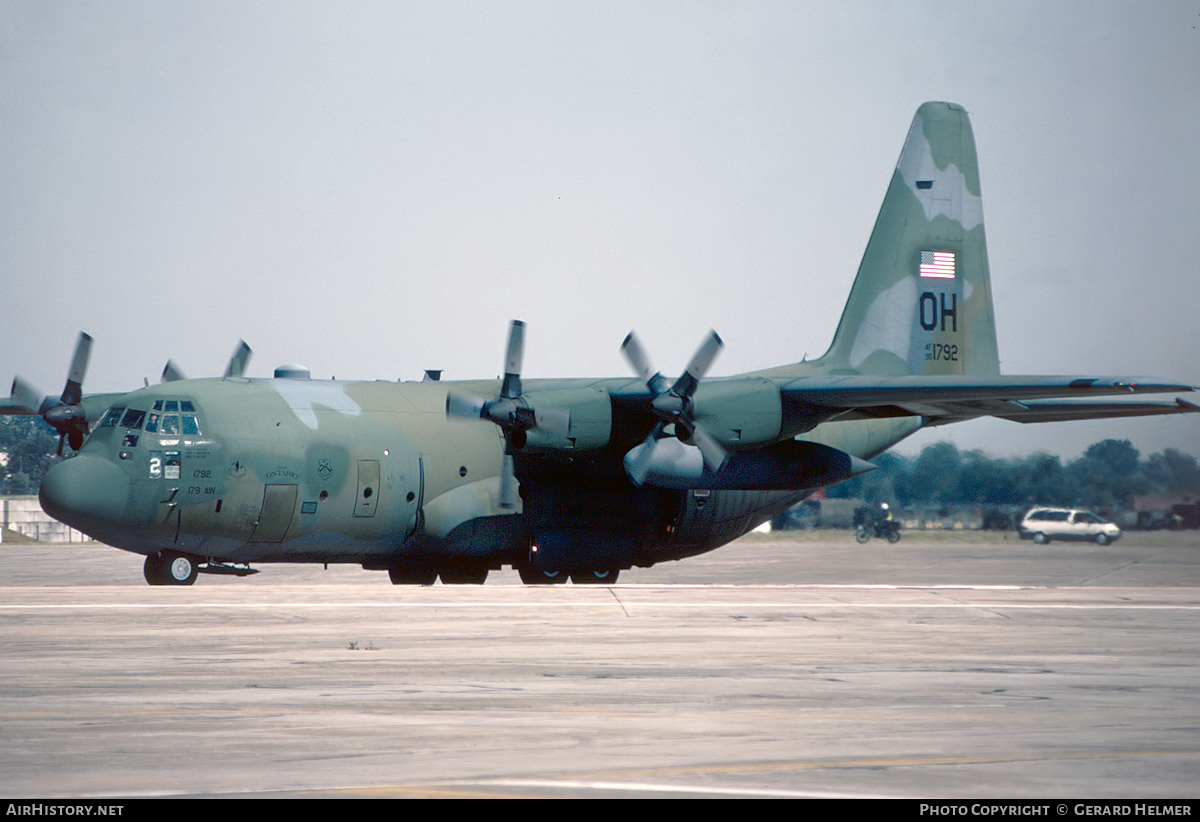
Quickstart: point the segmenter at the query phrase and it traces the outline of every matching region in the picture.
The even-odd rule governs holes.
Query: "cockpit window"
[[[199,436],[202,432],[193,402],[186,400],[156,400],[146,423],[146,431],[164,436]]]
[[[140,429],[146,416],[146,411],[130,408],[126,411],[121,420],[120,425],[122,427],[132,429]]]
[[[101,428],[116,427],[125,409],[124,407],[111,407],[108,411],[100,424]]]

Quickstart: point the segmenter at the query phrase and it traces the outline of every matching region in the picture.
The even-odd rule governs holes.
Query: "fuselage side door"
[[[298,493],[298,486],[294,484],[267,484],[264,488],[263,504],[257,523],[249,541],[253,543],[279,543],[283,541],[291,524],[295,512]]]
[[[374,517],[377,510],[381,478],[380,467],[380,462],[376,460],[360,459],[358,463],[358,490],[354,512],[355,517]]]

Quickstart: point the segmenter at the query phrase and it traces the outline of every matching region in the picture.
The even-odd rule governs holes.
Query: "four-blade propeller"
[[[724,345],[714,330],[701,344],[681,376],[668,388],[662,374],[653,369],[636,335],[632,331],[621,344],[622,352],[652,393],[651,407],[659,419],[643,443],[630,450],[625,456],[624,463],[628,476],[638,487],[643,484],[650,466],[658,459],[687,459],[689,455],[700,457],[709,471],[715,473],[725,464],[727,453],[720,443],[694,421],[692,398],[701,380]],[[664,432],[667,425],[672,426],[676,442]]]
[[[517,485],[515,474],[515,453],[525,446],[527,431],[537,428],[566,435],[570,424],[570,412],[555,408],[534,409],[524,398],[520,375],[524,345],[524,322],[512,320],[506,353],[504,375],[499,395],[489,400],[453,391],[447,394],[446,411],[448,416],[465,419],[481,419],[491,421],[501,428],[505,443],[505,449],[501,468],[500,505],[508,509],[516,505]]]
[[[57,403],[40,399],[38,392],[18,378],[14,379],[11,393],[21,407],[32,414],[40,413],[44,420],[59,433],[58,456],[62,455],[64,439],[76,452],[80,448],[89,431],[87,416],[82,404],[82,383],[86,372],[93,340],[90,335],[81,332],[77,343],[64,389]]]

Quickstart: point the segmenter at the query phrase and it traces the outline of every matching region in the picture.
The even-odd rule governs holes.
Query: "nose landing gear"
[[[196,558],[188,555],[172,551],[162,551],[157,554],[147,556],[144,565],[144,576],[149,585],[192,585],[195,581],[199,570]]]

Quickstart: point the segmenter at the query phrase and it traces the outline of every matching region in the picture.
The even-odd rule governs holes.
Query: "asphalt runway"
[[[485,586],[392,587],[385,574],[347,567],[268,566],[247,580],[204,576],[191,588],[146,587],[139,558],[107,547],[0,544],[0,796],[53,798],[152,797],[703,797],[1192,798],[1200,796],[1200,533],[1130,534],[1112,546],[1054,543],[1044,548],[1010,538],[907,533],[898,546],[854,544],[847,532],[776,540],[756,535],[693,560],[625,572],[616,586],[522,587],[513,571],[494,573]]]

